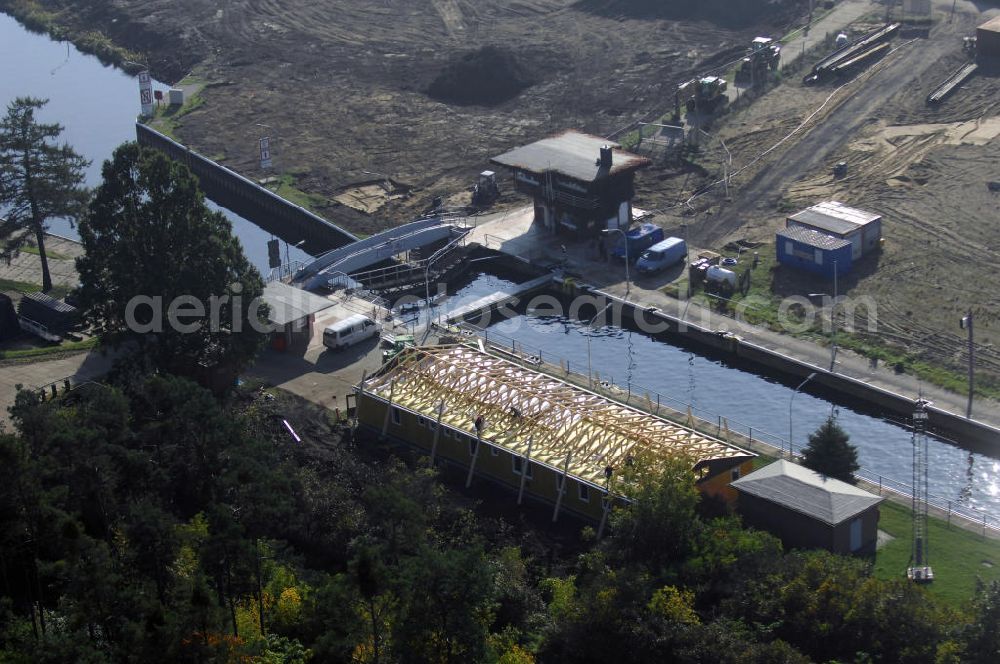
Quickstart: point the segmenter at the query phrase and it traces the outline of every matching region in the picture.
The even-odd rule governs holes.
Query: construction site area
[[[221,7],[207,0],[146,0],[128,3],[37,0],[59,24],[80,31],[99,25],[115,43],[147,56],[154,75],[186,90],[187,106],[158,125],[161,130],[251,179],[281,181],[316,213],[362,236],[406,222],[436,205],[515,209],[528,202],[504,173],[477,178],[492,156],[569,128],[612,141],[650,161],[634,178],[634,209],[669,234],[685,235],[691,249],[738,255],[744,246],[773,256],[775,237],[790,213],[834,200],[877,213],[882,219],[881,247],[839,279],[839,295],[875,297],[879,343],[958,373],[969,359],[960,319],[975,316],[979,385],[996,391],[1000,373],[995,266],[1000,169],[1000,68],[991,38],[974,40],[1000,9],[988,0],[713,0],[667,3],[642,0],[527,0],[523,2],[432,0],[400,4],[377,1],[243,2]],[[770,273],[772,294],[787,297],[831,292],[827,280],[781,267]],[[274,166],[264,172],[258,159],[258,138],[268,135]]]

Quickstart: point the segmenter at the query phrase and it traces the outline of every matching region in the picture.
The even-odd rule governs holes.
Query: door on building
[[[850,551],[855,552],[861,549],[862,543],[862,521],[861,517],[859,517],[850,522]]]

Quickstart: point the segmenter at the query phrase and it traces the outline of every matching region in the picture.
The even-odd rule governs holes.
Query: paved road
[[[63,379],[68,378],[75,384],[88,380],[94,380],[104,375],[111,367],[116,356],[114,353],[104,354],[97,349],[88,353],[78,353],[46,361],[17,363],[10,362],[0,367],[0,422],[9,427],[9,407],[14,403],[18,383],[26,388],[39,388],[54,382],[61,383]]]
[[[686,316],[686,320],[713,329],[729,329],[748,341],[819,367],[829,367],[831,360],[830,348],[752,325],[739,325],[737,321],[694,303],[689,304],[666,295],[659,290],[670,280],[668,276],[658,276],[631,283],[629,299],[647,306],[654,306],[671,315]],[[478,241],[490,247],[543,264],[555,264],[563,259],[561,248],[566,238],[556,238],[539,230],[532,222],[532,208],[526,208],[482,221],[470,237],[470,241]],[[933,401],[938,407],[964,417],[967,397],[928,384],[911,375],[897,373],[884,364],[873,368],[868,358],[842,349],[837,355],[835,368],[837,372],[914,399],[920,395]],[[588,283],[617,296],[624,296],[626,289],[624,267],[596,260],[589,243],[566,243],[569,271],[586,275]],[[1000,428],[1000,403],[980,398],[974,406],[974,418]]]

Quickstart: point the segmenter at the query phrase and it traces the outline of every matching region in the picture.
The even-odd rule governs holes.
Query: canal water
[[[641,395],[648,391],[653,399],[683,412],[689,403],[695,415],[715,423],[723,416],[731,430],[746,434],[751,427],[755,437],[774,445],[788,445],[790,406],[795,452],[808,443],[808,437],[832,412],[858,448],[864,477],[877,481],[883,475],[885,485],[911,484],[912,434],[897,415],[866,408],[864,404],[807,387],[796,394],[795,389],[802,380],[789,381],[777,376],[760,375],[747,366],[731,362],[724,356],[698,346],[687,347],[680,340],[663,335],[653,336],[623,326],[597,325],[592,329],[583,321],[563,315],[551,315],[550,307],[534,309],[523,307],[510,319],[493,318],[487,325],[489,340],[508,345],[515,342],[517,348],[555,364],[564,359],[573,371],[586,376],[589,350],[591,368],[602,378]],[[1000,459],[929,437],[929,490],[936,502],[983,511],[994,525],[1000,517]],[[441,308],[446,310],[514,284],[508,275],[480,273],[457,285]],[[581,311],[584,317],[595,312]]]
[[[137,79],[116,68],[103,65],[96,57],[81,53],[68,42],[57,42],[46,36],[30,32],[9,16],[0,13],[0,112],[5,112],[9,102],[18,97],[31,96],[50,100],[39,116],[42,122],[56,122],[66,127],[61,138],[92,162],[87,171],[87,186],[99,186],[102,164],[122,142],[135,140],[134,124],[140,109]],[[268,274],[266,243],[273,236],[249,221],[210,202],[212,208],[221,210],[230,220],[248,258],[264,275]],[[78,232],[65,220],[56,220],[49,224],[52,233],[78,240]],[[290,259],[306,261],[310,256],[291,245],[288,249]],[[154,89],[166,91],[169,86],[154,80]],[[281,246],[283,259],[287,248],[283,242]]]

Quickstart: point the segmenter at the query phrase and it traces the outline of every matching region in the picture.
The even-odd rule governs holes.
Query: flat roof
[[[660,418],[472,346],[459,344],[407,348],[364,383],[364,392],[391,402],[433,420],[437,418],[439,404],[444,403],[442,423],[475,437],[474,421],[481,414],[487,423],[481,439],[516,454],[525,455],[531,441],[530,459],[561,470],[569,457],[568,474],[599,486],[605,482],[605,467],[622,468],[629,457],[652,455],[654,459],[688,454],[694,466],[718,459],[750,459],[755,454],[678,424]]]
[[[299,288],[294,287],[279,281],[273,281],[265,285],[262,299],[270,307],[269,318],[270,322],[282,326],[301,319],[334,306],[332,301]]]
[[[881,215],[850,207],[836,201],[828,201],[812,206],[787,218],[799,223],[838,234],[845,235],[877,220],[881,219]]]
[[[851,246],[851,242],[848,240],[831,236],[812,229],[806,228],[799,226],[781,229],[777,232],[777,236],[799,242],[817,248],[829,250],[833,250],[840,249],[847,246]]]
[[[38,305],[46,308],[46,309],[59,314],[73,314],[77,312],[75,307],[61,300],[52,297],[46,293],[38,292],[27,292],[22,295],[22,302],[26,300],[31,301]]]
[[[652,164],[650,159],[621,150],[619,144],[604,138],[572,130],[567,131],[515,149],[491,159],[492,164],[539,173],[554,172],[580,181],[591,182],[599,178],[636,170]],[[610,170],[602,169],[599,163],[600,151],[603,146],[613,147],[612,164]]]
[[[731,483],[738,491],[757,497],[807,515],[830,525],[837,525],[882,502],[883,498],[842,481],[825,476],[803,466],[780,459]]]

